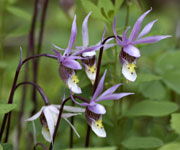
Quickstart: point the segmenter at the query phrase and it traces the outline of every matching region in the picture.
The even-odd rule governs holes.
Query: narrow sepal
[[[134,94],[132,93],[113,93],[115,94],[110,94],[99,98],[95,101],[99,102],[97,101],[111,100],[118,100],[126,96]]]
[[[81,106],[84,106],[85,107],[89,105],[88,103],[80,103],[75,100],[73,96],[71,91],[70,90],[70,95],[73,102]]]
[[[115,16],[113,24],[113,32],[116,38],[117,43],[121,46],[123,45],[121,40],[118,38],[115,28],[116,22],[116,18],[117,20],[116,16]]]
[[[106,69],[100,81],[99,82],[99,83],[95,92],[91,100],[91,101],[95,101],[95,100],[100,94],[103,90],[104,86],[104,82],[107,70]]]
[[[138,36],[137,39],[139,39],[149,33],[154,24],[157,20],[155,20],[151,22],[146,25]]]
[[[73,45],[75,41],[77,33],[76,19],[76,15],[75,15],[72,25],[71,34],[69,42],[68,47],[65,51],[64,55],[70,56],[69,55],[70,53]]]
[[[135,24],[129,37],[129,41],[131,42],[135,39],[139,32],[141,27],[142,22],[147,14],[153,9],[151,7],[151,9],[147,11],[138,18]]]
[[[133,45],[137,44],[150,43],[155,43],[163,39],[165,39],[171,37],[171,35],[163,35],[161,36],[151,36],[147,37],[137,40],[131,44],[135,44]]]
[[[88,47],[89,43],[88,29],[88,22],[89,16],[90,16],[92,12],[90,12],[85,18],[82,25],[82,35],[83,47]]]

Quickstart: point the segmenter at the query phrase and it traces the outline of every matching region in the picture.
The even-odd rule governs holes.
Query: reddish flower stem
[[[15,91],[18,78],[19,74],[20,71],[23,65],[24,64],[30,60],[33,59],[38,58],[43,56],[46,57],[50,58],[57,59],[57,57],[53,55],[49,54],[42,54],[33,56],[27,58],[23,61],[20,60],[18,67],[17,67],[14,79],[11,90],[8,101],[8,104],[12,104],[13,103],[13,99]],[[8,114],[11,118],[11,112],[7,113],[6,113],[3,119],[3,120],[0,132],[0,141],[1,143],[3,133],[5,128],[6,123],[8,116]],[[6,140],[8,140],[9,127],[10,127],[10,121],[7,122],[9,122],[9,123],[8,123],[6,132],[7,134]],[[8,119],[9,120],[10,120],[10,118]]]
[[[52,142],[51,143],[49,147],[49,150],[52,150],[53,146],[53,143],[55,140],[55,139],[58,129],[60,123],[63,110],[64,106],[67,101],[71,99],[71,97],[66,98],[63,102],[62,102],[59,113],[58,118],[54,132],[53,137],[53,142]]]
[[[37,52],[36,54],[40,54],[41,52],[42,43],[43,39],[44,28],[46,16],[47,8],[48,4],[48,0],[43,0],[42,3],[43,3],[43,7],[40,21],[40,29],[38,41]],[[37,82],[38,71],[39,59],[35,60],[33,62],[33,82],[36,83],[37,83]],[[36,112],[37,102],[37,95],[35,87],[34,86],[32,93],[32,98],[34,105],[31,115],[32,115]]]
[[[101,66],[101,62],[104,48],[104,46],[100,48],[99,56],[98,60],[97,69],[95,81],[93,89],[93,95],[96,90],[98,83],[100,71]],[[87,128],[86,139],[85,146],[86,148],[89,147],[90,135],[90,130],[91,132],[90,127],[88,124]],[[107,40],[109,40],[111,38],[115,38],[115,36],[111,36],[107,37],[107,38],[103,40],[102,44],[105,44]]]
[[[70,97],[67,98],[62,102],[59,113],[58,118],[54,132],[53,137],[53,143],[51,141],[50,147],[49,145],[49,150],[52,150],[53,146],[54,141],[55,143],[55,139],[57,134],[58,129],[61,119],[63,109],[66,102],[72,98]],[[88,102],[88,100],[79,96],[75,95],[74,96],[74,97],[79,99],[84,102]]]

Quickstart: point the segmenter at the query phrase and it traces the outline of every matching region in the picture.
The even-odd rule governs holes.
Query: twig
[[[28,57],[34,54],[34,37],[35,27],[37,19],[38,13],[38,6],[39,0],[35,0],[34,3],[34,11],[33,11],[34,13],[32,19],[31,27],[30,29],[28,41],[28,47],[26,57]],[[18,123],[17,136],[16,141],[15,150],[18,150],[19,148],[19,142],[21,135],[21,121],[24,111],[25,102],[27,90],[26,86],[24,86],[23,90],[22,88],[22,92],[21,107],[20,112],[18,116]],[[29,64],[27,63],[25,67],[24,80],[24,81],[28,81],[29,69]]]
[[[16,87],[16,84],[18,79],[19,73],[23,65],[24,64],[30,60],[33,59],[38,58],[43,56],[46,57],[50,58],[57,59],[57,57],[53,55],[49,54],[39,54],[41,55],[37,55],[26,58],[24,61],[20,61],[20,62],[16,70],[16,71],[13,83],[9,97],[8,102],[8,104],[12,104],[13,103],[13,99]],[[3,119],[3,120],[0,132],[0,141],[1,143],[3,133],[5,128],[6,121],[9,114],[11,116],[10,112],[8,113],[6,113]],[[7,131],[8,133],[9,128],[8,126]],[[8,137],[7,138],[8,140]]]
[[[101,66],[101,62],[103,53],[104,46],[100,48],[99,56],[98,60],[97,69],[95,81],[93,89],[93,95],[96,90],[98,83],[100,71]],[[90,130],[91,132],[89,124],[87,128],[86,138],[85,147],[88,147],[89,146],[90,134]],[[103,44],[105,44],[107,40],[111,38],[115,38],[115,36],[110,36],[105,39],[104,40],[102,43]]]
[[[27,84],[28,85],[32,85],[37,91],[38,89],[38,91],[42,97],[44,101],[45,105],[50,105],[50,103],[47,97],[42,89],[43,88],[39,88],[41,87],[35,83],[31,82],[23,82],[19,83],[16,87],[16,90],[19,86]]]
[[[42,1],[43,5],[43,7],[40,23],[40,29],[38,41],[37,52],[37,54],[40,54],[41,52],[42,41],[43,39],[44,27],[46,15],[48,3],[48,0],[44,0]],[[38,69],[39,60],[34,60],[33,63],[33,82],[36,83],[37,83]],[[36,111],[37,103],[37,97],[36,90],[34,87],[32,93],[32,98],[34,105],[33,109],[31,113],[32,116]]]
[[[55,140],[55,139],[58,129],[61,119],[63,109],[66,102],[72,98],[70,97],[67,98],[62,102],[59,113],[58,118],[54,132],[53,136],[53,140],[52,139],[53,142],[51,142],[50,147],[49,145],[49,150],[52,150],[53,146],[53,143]]]
[[[37,143],[34,147],[33,150],[37,150],[36,149],[37,146],[41,146],[44,150],[48,150],[48,149],[45,145],[41,143]]]
[[[73,148],[73,134],[74,132],[72,128],[70,126],[70,141],[69,145],[70,143],[70,148]],[[72,116],[70,121],[73,126],[74,124],[74,116]],[[74,106],[74,102],[72,100],[72,106]]]

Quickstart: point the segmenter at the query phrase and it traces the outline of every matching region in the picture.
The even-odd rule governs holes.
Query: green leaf
[[[114,5],[115,15],[117,13],[119,9],[123,2],[123,0],[115,0],[115,7]]]
[[[162,77],[163,80],[167,85],[168,86],[179,94],[180,94],[180,70],[177,70],[173,71],[169,71],[163,74]]]
[[[180,56],[180,51],[170,51],[172,52],[168,52],[163,55],[159,58],[157,63],[156,65],[156,69],[158,73],[163,74],[173,71],[178,70],[180,70],[179,60]]]
[[[150,81],[159,80],[161,79],[161,77],[150,73],[138,73],[138,76],[136,82],[146,82]]]
[[[0,143],[0,150],[3,150],[3,148]]]
[[[154,137],[142,137],[134,136],[132,137],[131,137],[122,142],[122,145],[127,148],[130,149],[143,149],[152,148],[156,148],[162,146],[163,144],[162,140],[159,139]]]
[[[155,101],[151,100],[146,100],[142,101],[138,103],[137,103],[130,108],[125,114],[125,116],[132,116],[130,117],[135,116],[144,116],[159,117],[168,115],[174,112],[178,109],[178,105],[174,103],[170,102]]]
[[[156,66],[156,71],[160,74],[161,74],[163,80],[167,85],[168,86],[175,91],[180,94],[180,77],[179,79],[180,73],[180,68],[179,61],[180,55],[180,51],[170,51],[172,52],[168,52],[163,55],[159,58],[157,63]]]
[[[9,10],[9,13],[13,14],[15,16],[19,17],[28,21],[32,20],[31,19],[31,14],[24,10],[20,8],[13,6],[8,6],[7,9],[8,12]]]
[[[171,115],[171,127],[174,131],[175,130],[176,133],[180,134],[180,113],[175,113]]]
[[[22,26],[20,27],[15,29],[7,34],[6,38],[10,38],[17,37],[25,35],[27,35],[29,31],[29,27],[27,26]]]
[[[115,150],[117,148],[115,147],[95,147],[91,148],[87,148],[90,150]],[[84,150],[84,148],[74,148],[71,150]],[[68,150],[70,149],[65,149]]]
[[[111,1],[109,0],[99,0],[98,3],[98,5],[99,9],[104,8],[104,9],[106,13],[106,15],[109,11],[114,9],[114,7]]]
[[[0,114],[3,114],[7,113],[12,110],[16,107],[16,104],[0,104]]]
[[[104,8],[101,8],[100,10],[102,15],[106,18],[108,19],[108,16],[107,16],[105,11]]]
[[[157,150],[180,150],[180,143],[171,143],[164,145],[160,148]]]
[[[112,107],[114,103],[114,101],[112,100],[110,101],[101,101],[97,103],[104,105],[105,106],[107,106]]]
[[[142,11],[143,11],[143,7],[141,3],[143,1],[137,0],[133,0],[133,1],[137,8],[141,10]]]
[[[88,0],[81,0],[82,5],[86,12],[87,13],[89,13],[91,10],[92,12],[91,16],[94,18],[104,20],[102,21],[107,21],[107,19],[102,15],[100,10],[95,4]]]
[[[164,85],[159,81],[153,81],[149,82],[145,82],[139,85],[139,89],[138,90],[142,93],[144,97],[152,99],[158,99],[156,100],[163,99],[165,97],[166,93],[166,89]]]
[[[1,144],[3,148],[3,150],[13,150],[13,145],[9,143],[1,143]]]
[[[5,61],[0,61],[0,69],[2,69],[6,68],[7,64]]]
[[[8,3],[12,5],[13,4],[17,3],[19,0],[8,0]]]

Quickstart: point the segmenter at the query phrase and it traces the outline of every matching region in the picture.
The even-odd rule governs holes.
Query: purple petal
[[[105,114],[106,112],[106,110],[103,105],[99,104],[94,104],[96,105],[89,105],[88,108],[90,111],[96,114]]]
[[[57,55],[58,61],[58,62],[62,62],[63,61],[63,57],[62,57],[61,53],[52,48],[52,49],[55,53]]]
[[[75,15],[72,26],[70,39],[69,42],[68,47],[65,51],[64,55],[67,55],[67,57],[70,53],[75,40],[77,33],[76,19],[76,15]]]
[[[96,100],[96,102],[106,100],[118,100],[122,98],[123,97],[134,94],[135,93],[114,93],[116,94],[111,94],[101,97]]]
[[[118,45],[113,43],[111,44],[106,44],[104,45],[104,49],[102,50],[106,50],[112,47]]]
[[[65,59],[62,63],[63,65],[67,67],[75,70],[79,70],[82,69],[81,65],[79,64],[80,63],[72,59]]]
[[[90,12],[86,17],[83,22],[82,29],[82,35],[83,45],[84,47],[88,47],[89,43],[88,30],[88,25],[87,27],[89,16],[90,16],[92,12]]]
[[[106,75],[107,70],[106,69],[100,81],[99,82],[99,83],[95,92],[91,100],[91,101],[95,101],[96,97],[100,95],[99,94],[103,91],[104,84],[104,80]]]
[[[127,27],[123,34],[122,40],[123,38],[123,43],[127,43],[128,42],[127,33],[129,29],[129,27]]]
[[[151,36],[147,37],[137,40],[131,44],[136,44],[149,43],[155,43],[161,40],[172,36],[170,35],[164,35],[160,36]]]
[[[115,15],[113,26],[113,32],[116,38],[117,43],[121,46],[122,46],[122,41],[118,38],[115,28],[116,23],[116,19],[117,19]]]
[[[115,39],[113,38],[109,38],[104,45],[104,49],[102,50],[106,50],[116,45],[117,45],[117,43],[113,43],[107,44],[113,40]],[[97,45],[101,43],[100,41],[98,44],[97,42]]]
[[[133,41],[139,32],[141,27],[142,22],[145,17],[152,9],[151,7],[151,9],[147,11],[142,15],[139,17],[134,26],[130,35],[129,40],[131,43]]]
[[[19,64],[22,64],[23,60],[22,55],[22,47],[20,47],[20,57]]]
[[[125,46],[123,49],[125,52],[131,56],[136,57],[140,57],[140,53],[139,49],[138,49],[132,45],[127,45],[129,46]]]
[[[75,44],[75,50],[72,51],[78,51],[83,49],[85,47],[81,46],[76,46]]]
[[[137,39],[139,39],[149,33],[154,24],[157,20],[155,20],[151,22],[146,25],[143,29],[139,35]]]
[[[83,53],[97,50],[103,46],[101,45],[95,45],[90,47],[89,47],[85,49],[81,50],[78,52],[76,52],[72,54],[73,56],[82,54]]]
[[[59,47],[53,43],[50,44],[54,45],[52,46],[59,50],[64,51],[65,49]]]
[[[70,95],[73,102],[81,106],[82,106],[86,107],[90,105],[91,104],[85,103],[80,103],[75,100],[73,96],[71,91],[70,90]]]
[[[100,94],[102,95],[98,98],[114,93],[113,92],[121,85],[123,84],[118,84],[116,85],[115,85],[108,89],[104,92],[102,93],[104,94]]]
[[[104,28],[103,34],[101,40],[101,42],[103,42],[105,35],[106,25]]]

